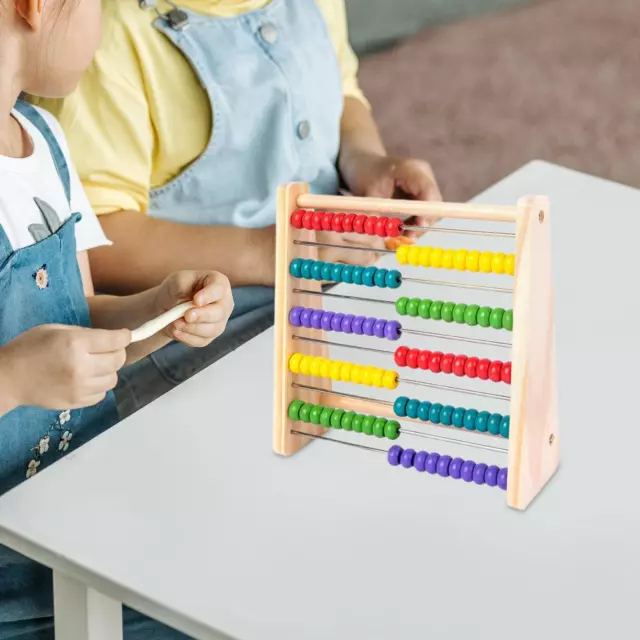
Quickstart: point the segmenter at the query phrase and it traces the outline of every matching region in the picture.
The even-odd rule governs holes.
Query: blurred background
[[[351,40],[361,60],[360,82],[373,108],[390,154],[424,157],[433,164],[446,200],[465,201],[531,159],[543,159],[640,188],[640,0],[346,0]]]

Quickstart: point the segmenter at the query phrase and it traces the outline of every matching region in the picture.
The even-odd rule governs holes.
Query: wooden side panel
[[[559,450],[553,292],[550,237],[550,216],[548,199],[541,197],[522,198],[518,204],[519,213],[516,228],[516,268],[514,286],[514,324],[512,357],[511,416],[509,447],[509,469],[507,499],[509,506],[518,509],[525,509],[555,472],[559,463]]]
[[[289,265],[294,258],[317,259],[317,248],[295,245],[294,240],[315,241],[315,232],[303,229],[298,230],[290,224],[291,214],[298,208],[297,200],[300,195],[309,192],[306,184],[290,184],[279,188],[277,206],[276,249],[274,395],[274,422],[273,445],[276,452],[282,455],[292,455],[311,440],[290,433],[295,424],[288,419],[287,410],[291,400],[299,399],[316,404],[320,402],[320,392],[291,388],[296,376],[288,370],[288,360],[295,351],[316,356],[328,357],[328,350],[325,345],[293,340],[294,328],[288,323],[289,310],[295,306],[322,308],[322,297],[292,293],[295,288],[317,291],[321,291],[321,282],[293,278],[289,272]],[[300,327],[294,329],[297,335],[324,339],[324,332],[313,331]],[[329,380],[315,379],[310,383],[308,378],[299,382],[327,389],[331,388]],[[324,428],[306,423],[303,430],[316,435],[323,435]]]

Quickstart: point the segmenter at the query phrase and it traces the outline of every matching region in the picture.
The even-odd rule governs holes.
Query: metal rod
[[[387,355],[394,355],[393,351],[378,349],[370,347],[365,347],[357,345],[348,344],[335,342],[313,338],[294,335],[292,335],[293,340],[298,340],[331,346],[342,347],[384,354]]]
[[[395,305],[395,301],[379,300],[342,294],[338,294],[320,291],[316,291],[294,288],[293,293],[309,295],[313,295],[331,297],[341,299],[346,299],[364,302],[378,303],[385,304]]]
[[[380,249],[374,249],[370,247],[363,247],[355,245],[338,245],[330,243],[325,243],[309,241],[294,240],[294,244],[305,246],[323,247],[356,250],[374,253],[395,254],[396,250]]]
[[[368,398],[364,396],[342,392],[305,385],[294,382],[292,383],[292,387],[306,390],[319,392],[346,398],[367,401],[388,406],[392,406],[395,404],[390,401]]]
[[[378,448],[349,442],[325,436],[317,435],[299,431],[295,429],[291,429],[289,433],[297,435],[314,439],[337,443],[362,449],[381,453],[386,454],[387,452],[386,450]]]
[[[497,238],[515,238],[515,233],[484,231],[478,231],[467,229],[457,229],[433,226],[435,227],[427,226],[410,225],[402,224],[402,230],[421,231],[425,231],[437,233],[447,233],[463,235],[472,235],[485,236]]]
[[[427,285],[478,290],[508,294],[513,293],[513,290],[509,288],[496,287],[464,283],[458,283],[446,281],[430,280],[403,276],[402,277],[403,281],[413,282]]]
[[[510,396],[485,392],[442,385],[398,377],[399,382],[436,389],[471,395],[490,398],[505,401],[510,401]]]

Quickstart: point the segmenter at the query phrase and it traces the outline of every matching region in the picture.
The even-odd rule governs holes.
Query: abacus
[[[523,511],[553,475],[559,462],[555,349],[548,200],[540,196],[521,198],[514,207],[312,195],[304,183],[281,186],[278,192],[275,343],[274,450],[287,457],[315,439],[337,442],[384,454],[389,465],[506,491],[507,505]],[[321,247],[339,247],[338,234],[355,233],[402,239],[406,231],[418,230],[437,238],[437,233],[477,236],[515,240],[514,253],[447,248],[402,242],[383,252],[395,255],[398,269],[321,261],[318,251]],[[422,437],[506,455],[505,466],[395,445],[377,446],[404,436]],[[489,292],[513,295],[513,309],[439,300],[431,293],[443,285],[480,295]],[[507,410],[485,411],[445,403],[404,389],[420,387],[447,394],[459,393],[508,404]],[[369,303],[385,310],[370,316],[324,310],[322,301],[328,298]],[[409,275],[423,267],[429,275],[451,270],[473,281],[457,282],[419,278]],[[351,362],[328,358],[329,346],[355,350],[359,355]],[[511,358],[485,358],[472,353],[482,345],[510,352]],[[411,225],[415,217],[455,221],[454,227]],[[488,273],[511,281],[509,287],[491,286],[480,281]],[[446,353],[432,346],[433,341],[458,341],[462,346]],[[446,376],[473,381],[474,389],[441,383]],[[496,223],[516,223],[514,232],[489,231],[483,227]],[[389,296],[417,286],[424,287],[425,297]],[[355,294],[334,293],[337,283],[351,284]],[[438,329],[459,326],[468,335],[451,335]],[[383,347],[402,338],[411,343],[392,349]],[[385,368],[370,364],[374,358],[388,362]],[[463,229],[458,225],[465,220],[476,229]],[[492,338],[512,335],[511,343]],[[414,318],[425,326],[410,328]],[[359,394],[356,384],[371,391]],[[350,244],[355,256],[362,249]]]

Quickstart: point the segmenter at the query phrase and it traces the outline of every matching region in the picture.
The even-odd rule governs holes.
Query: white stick
[[[138,342],[147,339],[182,317],[190,309],[196,306],[193,302],[187,302],[179,305],[159,316],[151,320],[132,331],[132,343]]]

